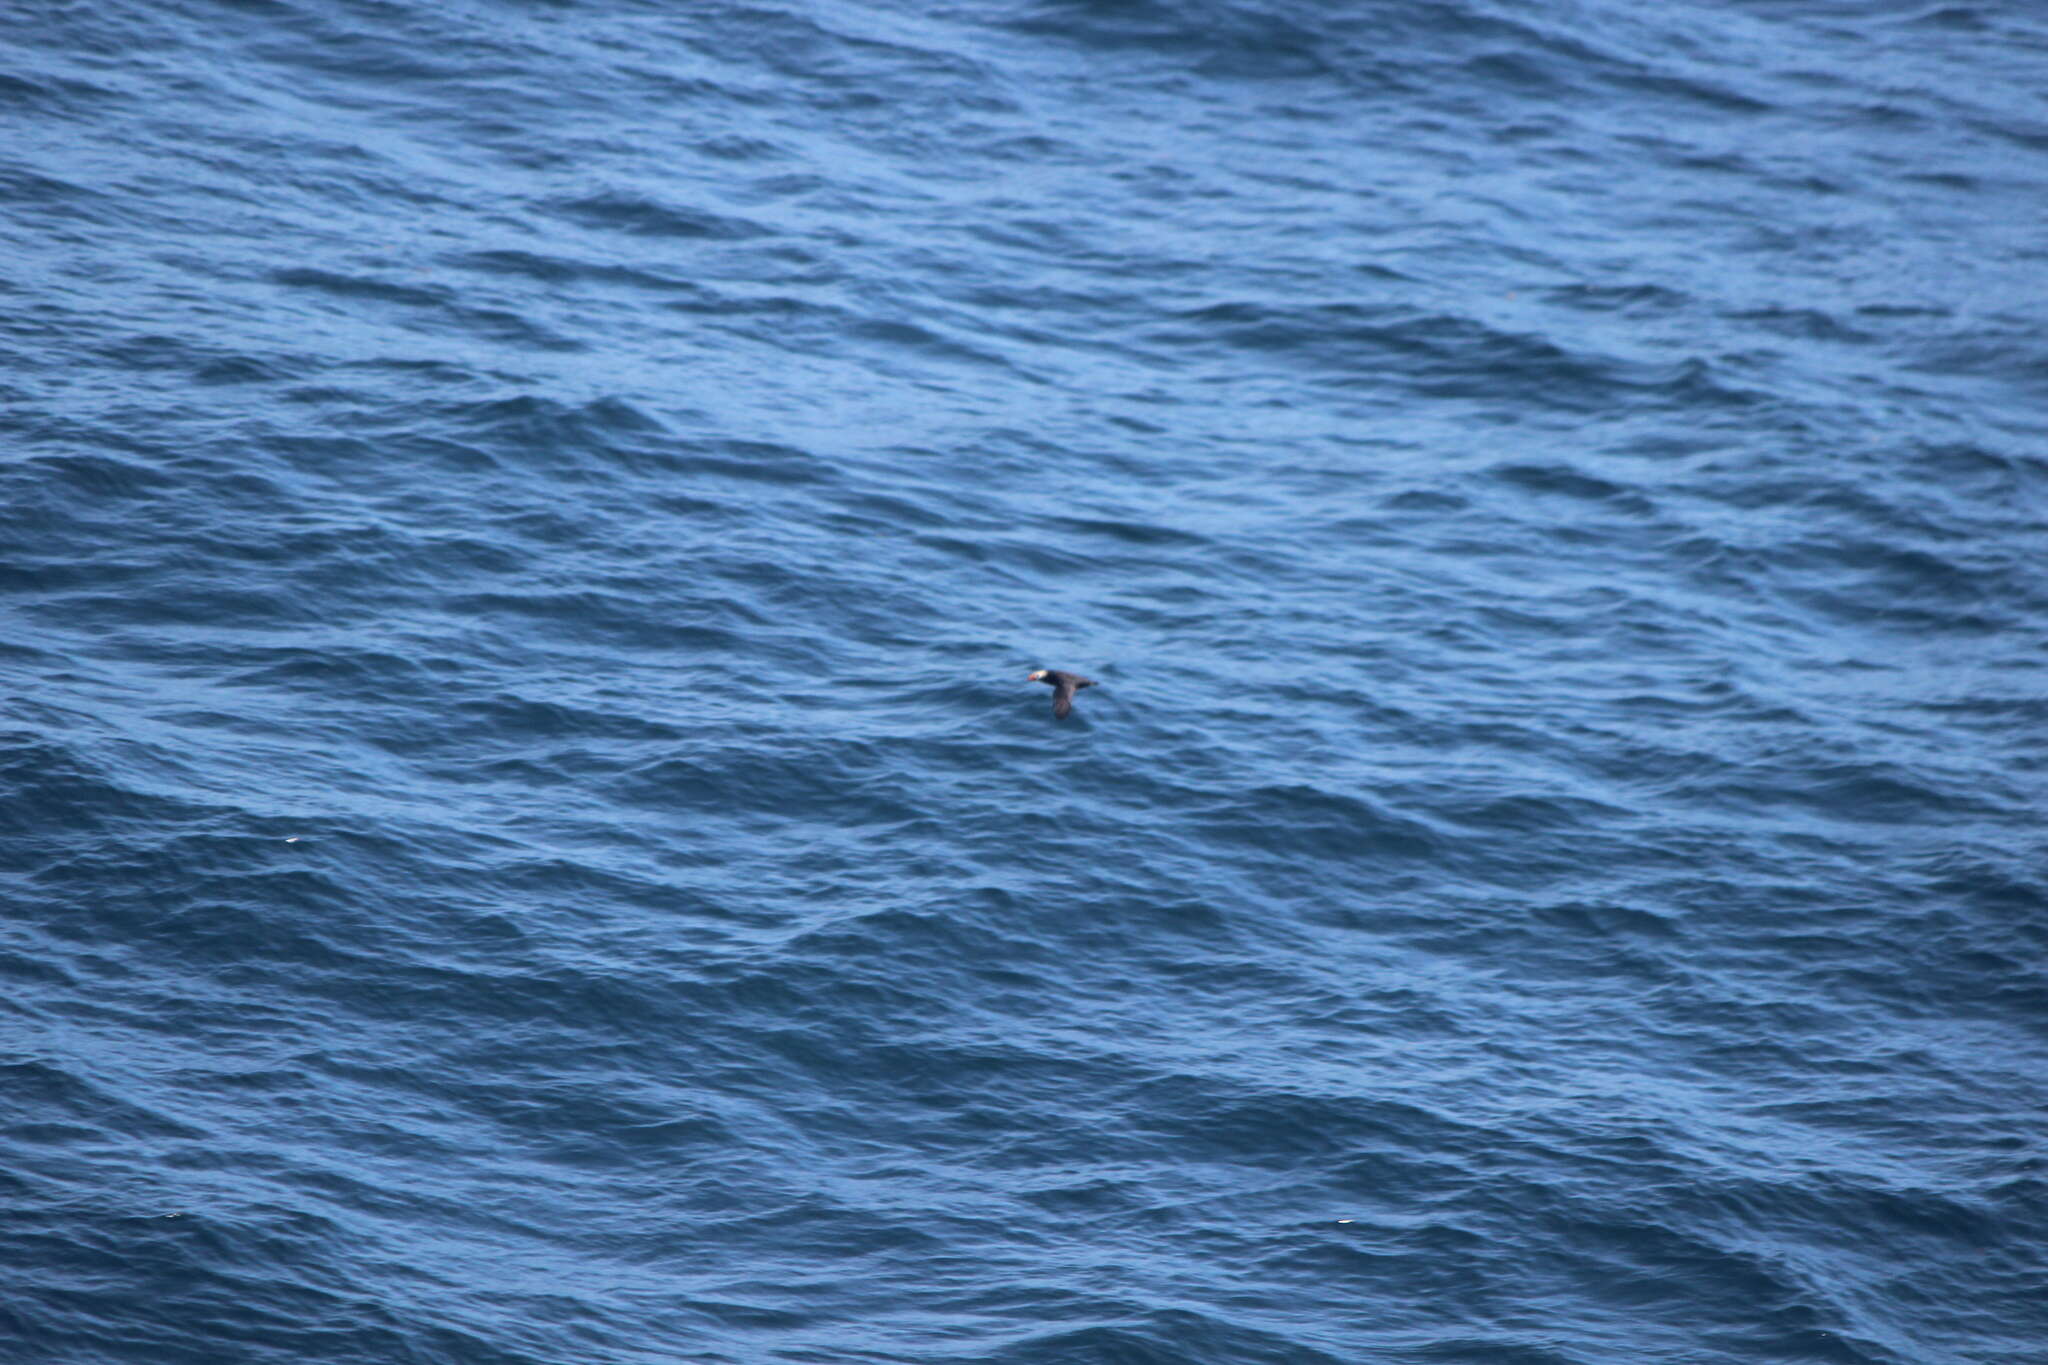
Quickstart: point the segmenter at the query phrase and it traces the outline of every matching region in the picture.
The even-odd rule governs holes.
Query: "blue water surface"
[[[40,1365],[499,1365],[870,1362],[1102,1365],[2012,1365],[2048,1360],[2048,582],[2047,11],[1936,0],[1359,0],[747,0],[52,0],[0,7],[0,1355]],[[1058,721],[1036,667],[1099,679]]]

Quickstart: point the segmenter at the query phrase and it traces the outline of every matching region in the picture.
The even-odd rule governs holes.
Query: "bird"
[[[1054,688],[1053,714],[1057,718],[1065,718],[1071,710],[1076,692],[1080,689],[1098,685],[1095,681],[1069,672],[1047,669],[1040,669],[1029,673],[1027,680],[1042,682]]]

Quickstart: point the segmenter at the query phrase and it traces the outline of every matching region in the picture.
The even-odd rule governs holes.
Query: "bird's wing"
[[[1072,684],[1064,681],[1056,686],[1053,707],[1055,718],[1064,718],[1071,712],[1075,690]]]

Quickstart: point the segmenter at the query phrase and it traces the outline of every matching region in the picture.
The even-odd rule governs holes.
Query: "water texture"
[[[0,14],[0,1355],[40,1365],[986,1362],[990,1364],[1999,1365],[2048,1360],[2048,582],[2047,13],[2015,2],[995,0],[986,3],[586,0],[45,0]],[[1026,672],[1050,665],[1100,679],[1062,723]]]

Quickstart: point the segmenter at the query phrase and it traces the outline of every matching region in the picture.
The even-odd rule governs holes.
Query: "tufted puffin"
[[[1071,710],[1077,690],[1097,685],[1094,680],[1058,670],[1040,669],[1029,674],[1027,680],[1043,682],[1054,688],[1053,712],[1056,718],[1065,718]]]

